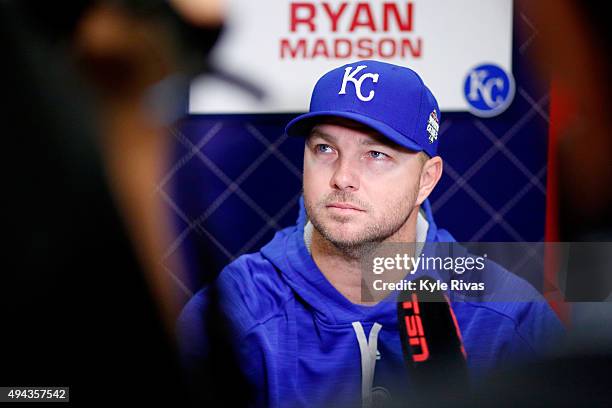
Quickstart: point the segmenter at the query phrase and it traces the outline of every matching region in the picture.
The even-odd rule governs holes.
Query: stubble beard
[[[380,213],[381,215],[376,219],[369,219],[364,227],[353,233],[351,237],[342,237],[334,231],[334,227],[330,225],[333,221],[338,222],[343,223],[355,222],[355,216],[326,216],[322,213],[329,211],[325,207],[332,202],[341,202],[350,203],[360,207],[366,211],[365,217],[371,216],[372,212],[371,206],[355,198],[352,193],[341,191],[331,193],[314,204],[304,197],[305,208],[309,219],[316,231],[330,244],[346,256],[350,258],[361,258],[377,248],[383,242],[398,232],[406,223],[412,214],[416,200],[417,187],[406,192],[404,196],[386,206]],[[329,218],[333,220],[329,221],[324,218]]]

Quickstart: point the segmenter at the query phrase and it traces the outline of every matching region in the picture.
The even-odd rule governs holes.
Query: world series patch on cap
[[[314,124],[325,117],[334,116],[353,120],[370,127],[400,145],[415,151],[424,151],[431,157],[437,155],[439,125],[441,116],[438,104],[432,93],[417,73],[409,68],[373,60],[362,60],[333,69],[322,76],[317,82],[312,93],[309,112],[299,116],[289,122],[285,130],[289,136],[306,136]]]

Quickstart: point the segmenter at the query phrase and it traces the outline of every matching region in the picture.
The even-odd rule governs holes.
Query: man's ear
[[[440,156],[435,156],[435,157],[428,159],[423,165],[421,173],[418,193],[415,205],[421,205],[424,200],[429,196],[437,184],[442,175],[443,167],[443,162]]]

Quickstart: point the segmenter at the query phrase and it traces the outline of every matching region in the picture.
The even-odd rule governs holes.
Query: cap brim
[[[371,128],[401,146],[414,151],[423,151],[424,149],[416,142],[384,123],[361,114],[352,112],[340,111],[319,111],[304,114],[295,118],[288,123],[285,129],[286,135],[294,137],[299,136],[303,137],[307,136],[314,125],[320,122],[323,118],[330,117],[339,117],[353,120]]]

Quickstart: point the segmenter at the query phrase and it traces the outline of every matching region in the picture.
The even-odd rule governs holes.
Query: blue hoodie
[[[256,406],[282,407],[357,406],[363,400],[398,396],[409,380],[402,377],[410,375],[404,367],[395,302],[383,301],[373,306],[353,304],[332,286],[313,261],[304,239],[304,228],[307,222],[301,199],[299,220],[296,225],[277,232],[273,239],[258,252],[241,256],[223,269],[216,282],[222,311],[229,321],[242,371],[257,392]],[[463,340],[470,373],[476,376],[502,363],[541,356],[563,336],[563,328],[551,309],[527,282],[497,267],[496,278],[502,280],[509,293],[529,293],[536,301],[530,302],[451,302]],[[188,365],[199,364],[207,352],[207,338],[202,329],[209,288],[203,288],[187,303],[178,321],[179,344],[183,358]],[[426,242],[455,242],[446,230],[436,228],[427,199],[421,207],[428,223]]]

